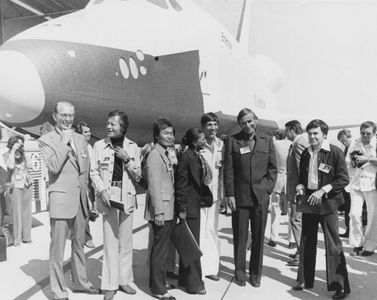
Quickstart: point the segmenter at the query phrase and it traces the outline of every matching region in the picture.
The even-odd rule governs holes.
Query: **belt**
[[[112,181],[111,184],[111,186],[113,186],[121,188],[122,186],[122,181]]]

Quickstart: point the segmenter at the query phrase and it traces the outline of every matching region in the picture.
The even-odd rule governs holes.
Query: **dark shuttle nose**
[[[41,80],[37,70],[32,62],[23,54],[19,52],[11,50],[2,50],[0,53],[0,120],[15,124],[21,124],[35,119],[42,111],[45,105],[45,95]]]

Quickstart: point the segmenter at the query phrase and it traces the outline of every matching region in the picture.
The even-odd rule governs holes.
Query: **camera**
[[[95,222],[98,217],[99,217],[99,213],[98,212],[94,210],[90,210],[89,213],[89,219],[90,221]]]
[[[354,167],[360,168],[361,167],[365,164],[365,162],[363,163],[358,163],[356,162],[357,156],[361,156],[364,154],[361,151],[357,150],[354,151],[350,153],[350,157],[353,163]]]

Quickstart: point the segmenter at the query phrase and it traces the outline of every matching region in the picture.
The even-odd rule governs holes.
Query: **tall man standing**
[[[212,280],[217,281],[220,279],[218,276],[220,260],[220,241],[218,235],[218,224],[220,204],[224,196],[223,187],[223,155],[224,145],[222,140],[217,137],[219,122],[217,115],[211,112],[203,115],[201,119],[201,125],[206,137],[206,143],[200,152],[208,164],[212,174],[212,180],[209,186],[213,196],[213,205],[210,207],[201,207],[200,226],[200,246],[204,255],[201,259],[202,269],[202,275]]]
[[[344,202],[342,194],[343,189],[349,182],[346,164],[342,151],[337,147],[329,144],[326,138],[329,129],[326,123],[317,119],[312,121],[307,125],[306,129],[309,139],[310,147],[304,150],[301,157],[299,172],[299,184],[296,188],[299,195],[306,195],[308,205],[316,208],[302,213],[302,233],[300,249],[300,259],[297,282],[293,289],[300,290],[304,288],[311,289],[314,285],[317,245],[318,225],[321,224],[325,240],[326,268],[327,289],[335,292],[332,299],[344,299],[350,292],[350,288],[345,258],[342,245],[338,232],[338,216],[337,211],[339,206]]]
[[[227,199],[227,203],[232,212],[232,222],[234,249],[235,271],[235,282],[241,286],[245,286],[246,252],[246,246],[248,235],[249,220],[250,221],[252,234],[251,253],[249,271],[251,284],[255,287],[259,287],[261,278],[263,255],[263,244],[269,204],[269,196],[272,192],[274,187],[277,175],[276,160],[272,137],[256,131],[256,122],[257,118],[253,111],[247,108],[240,111],[237,117],[238,123],[241,128],[240,132],[228,138],[225,143],[224,167],[224,174],[225,192]]]
[[[288,263],[288,265],[293,266],[298,266],[299,261],[298,256],[300,252],[301,228],[301,222],[302,216],[301,212],[297,212],[296,209],[295,199],[296,193],[296,186],[298,185],[299,175],[299,165],[302,153],[309,145],[308,141],[304,135],[300,122],[296,120],[292,120],[285,124],[285,130],[287,138],[292,142],[291,146],[289,150],[287,161],[287,199],[290,205],[289,215],[289,219],[292,231],[296,244],[297,248],[296,253],[291,256],[293,258]]]
[[[349,187],[351,196],[350,221],[349,244],[354,248],[350,255],[358,255],[364,249],[361,255],[366,256],[374,255],[374,251],[377,247],[377,201],[376,178],[377,167],[376,146],[376,139],[375,137],[377,129],[375,123],[369,121],[361,123],[360,130],[360,138],[354,141],[350,147],[346,158],[350,179],[350,183]],[[363,236],[362,215],[363,204],[365,200],[367,207],[367,218],[368,222],[365,232]]]
[[[125,136],[127,132],[129,124],[128,118],[125,112],[118,110],[108,113],[107,128],[107,138],[101,140],[95,143],[93,149],[93,155],[91,159],[91,167],[90,174],[96,193],[96,201],[99,212],[103,214],[103,231],[104,247],[101,289],[105,294],[104,299],[109,300],[113,299],[115,294],[118,289],[127,294],[135,294],[136,290],[129,285],[134,279],[132,267],[133,257],[133,239],[132,235],[133,219],[133,213],[136,208],[136,195],[135,182],[139,182],[141,175],[140,151],[138,145]],[[111,201],[122,202],[124,205],[124,211],[111,206]]]
[[[72,127],[75,112],[73,104],[67,102],[57,102],[53,116],[56,123],[56,128],[40,138],[39,142],[42,158],[49,172],[49,208],[51,232],[51,239],[49,259],[50,282],[54,299],[68,299],[68,293],[64,278],[63,265],[65,244],[68,232],[72,232],[72,249],[71,264],[73,288],[74,292],[80,292],[92,294],[98,294],[99,290],[93,287],[87,280],[84,246],[85,230],[85,220],[88,215],[88,201],[87,197],[89,168],[89,159],[86,142],[83,136],[73,132]]]

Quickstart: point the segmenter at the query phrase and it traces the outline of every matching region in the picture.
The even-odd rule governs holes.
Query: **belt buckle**
[[[111,186],[120,187],[121,187],[122,183],[121,181],[112,181],[111,184]]]

